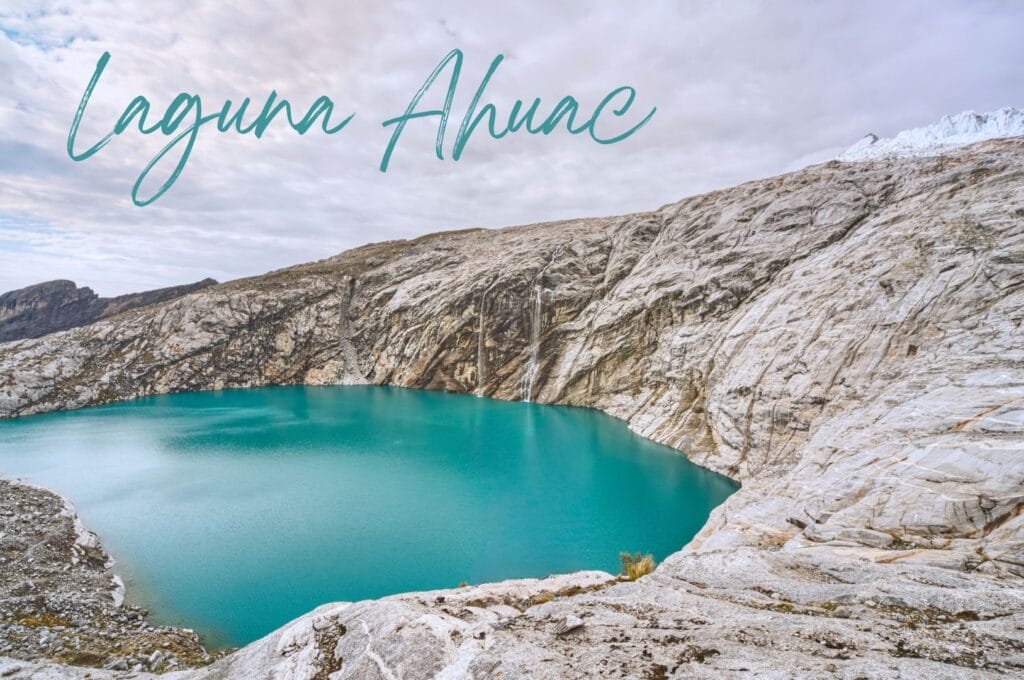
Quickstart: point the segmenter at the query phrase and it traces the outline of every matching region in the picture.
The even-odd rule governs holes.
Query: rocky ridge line
[[[196,283],[128,294],[112,298],[101,298],[89,287],[78,288],[74,282],[65,280],[55,280],[4,293],[0,297],[0,342],[4,342],[28,338],[37,338],[47,334],[89,324],[101,319],[110,317],[127,310],[167,301],[216,284],[215,280],[207,278]]]

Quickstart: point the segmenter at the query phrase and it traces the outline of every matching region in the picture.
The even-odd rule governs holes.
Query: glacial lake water
[[[630,433],[624,423],[592,410],[497,401],[469,396],[375,386],[357,387],[285,387],[167,395],[107,406],[0,421],[0,473],[51,488],[74,502],[86,526],[97,532],[128,586],[128,600],[151,609],[154,621],[194,628],[211,646],[246,644],[325,602],[358,600],[402,592],[590,569],[618,571],[620,550],[651,552],[659,560],[683,546],[703,526],[710,511],[737,488],[731,481],[688,462],[682,454]]]

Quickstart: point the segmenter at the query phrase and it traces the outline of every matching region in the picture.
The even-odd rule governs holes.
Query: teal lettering
[[[617,117],[626,116],[636,97],[635,88],[623,86],[609,92],[588,117],[584,118],[579,101],[572,96],[562,97],[540,125],[536,122],[542,102],[537,97],[524,112],[524,101],[517,99],[512,106],[506,124],[501,128],[499,111],[493,103],[484,102],[485,91],[503,60],[503,55],[499,54],[494,58],[476,90],[465,113],[452,146],[452,161],[459,161],[475,131],[483,124],[489,136],[497,140],[524,129],[529,134],[549,135],[564,125],[565,130],[572,135],[587,133],[594,142],[604,145],[618,143],[633,135],[651,119],[657,108],[653,108],[642,120],[623,132],[606,138],[595,131],[595,126],[607,109],[622,93],[627,95],[620,107],[611,109],[611,114]],[[395,126],[380,163],[380,171],[386,172],[405,126],[409,121],[422,118],[438,118],[435,142],[435,156],[444,161],[444,142],[452,104],[458,85],[463,59],[462,51],[455,49],[450,52],[435,68],[418,90],[402,115],[384,121],[383,127]],[[454,64],[448,84],[444,106],[440,109],[418,110],[420,102],[450,62]]]
[[[193,151],[200,130],[205,124],[213,122],[220,133],[229,132],[232,128],[240,135],[252,134],[258,139],[262,137],[276,116],[283,111],[288,124],[298,134],[303,135],[319,121],[323,134],[332,135],[343,130],[354,117],[354,113],[335,125],[330,120],[334,112],[334,102],[326,96],[318,97],[298,122],[294,120],[291,102],[272,91],[259,115],[248,125],[242,123],[251,101],[247,96],[236,109],[232,110],[232,102],[228,99],[217,113],[202,115],[202,98],[197,94],[180,93],[176,95],[157,122],[149,126],[148,119],[152,111],[152,105],[146,96],[135,96],[125,108],[111,130],[85,152],[75,152],[77,134],[93,92],[110,59],[110,52],[105,52],[98,61],[92,77],[86,88],[72,122],[67,141],[67,153],[72,160],[81,161],[88,159],[109,143],[111,139],[124,133],[137,122],[138,131],[143,135],[160,134],[171,138],[167,144],[152,158],[139,175],[132,189],[131,196],[134,204],[141,207],[153,203],[171,188],[183,171]],[[180,152],[170,173],[153,194],[147,197],[142,196],[142,185],[161,163],[176,150]]]

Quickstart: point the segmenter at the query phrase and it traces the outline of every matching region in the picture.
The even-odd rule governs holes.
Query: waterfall
[[[539,282],[540,275],[534,286],[534,296],[530,316],[530,347],[529,362],[524,377],[524,383],[525,401],[529,402],[533,399],[534,388],[538,370],[540,346],[540,331],[542,306],[543,288]]]
[[[478,323],[477,371],[477,386],[476,395],[481,397],[485,379],[484,344],[484,334],[485,312],[484,308],[486,292],[481,293]]]
[[[475,392],[476,396],[483,396],[483,391],[486,379],[485,340],[485,314],[486,296],[494,287],[498,282],[499,278],[495,277],[491,282],[483,291],[480,296],[478,319],[477,370],[476,382],[477,384]]]
[[[549,260],[536,274],[534,281],[532,302],[529,314],[530,331],[529,352],[529,357],[523,380],[524,401],[529,402],[533,400],[536,381],[538,377],[539,367],[543,296],[544,292],[543,283],[543,278],[546,271],[555,261],[558,254],[558,249],[551,253]]]
[[[359,356],[352,342],[352,331],[351,308],[358,282],[355,277],[348,279],[347,294],[340,308],[339,314],[340,318],[339,330],[341,357],[345,373],[341,380],[341,384],[368,384],[366,376],[360,365]]]

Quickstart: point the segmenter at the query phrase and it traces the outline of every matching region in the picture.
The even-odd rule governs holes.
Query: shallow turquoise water
[[[495,401],[468,396],[383,387],[282,387],[160,396],[122,404],[0,422],[0,473],[24,478],[60,492],[74,502],[87,526],[98,533],[128,584],[129,599],[150,608],[158,621],[194,628],[212,645],[242,645],[325,602],[365,599],[400,592],[596,568],[615,572],[621,550],[651,552],[660,560],[683,545],[701,528],[710,511],[736,488],[731,481],[689,463],[681,454],[630,433],[622,422],[590,410]]]

